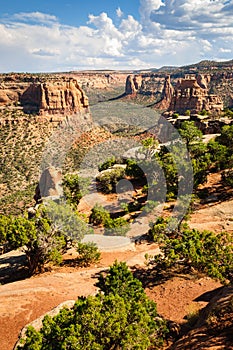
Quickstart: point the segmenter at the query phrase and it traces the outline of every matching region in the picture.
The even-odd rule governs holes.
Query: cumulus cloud
[[[233,23],[232,19],[232,15],[227,18],[226,13],[229,13],[229,9],[233,5],[223,0],[164,0],[164,3],[159,7],[151,11],[150,18],[153,22],[158,23],[168,29],[185,30],[200,30],[206,28],[206,26],[211,27],[215,26],[220,27],[227,27],[230,23],[231,27]]]
[[[1,54],[0,71],[52,71],[82,69],[102,69],[106,68],[119,69],[139,69],[155,67],[166,65],[181,65],[196,62],[202,59],[232,59],[233,41],[233,19],[229,12],[233,7],[233,1],[213,0],[140,0],[140,20],[137,20],[130,14],[124,16],[120,8],[117,9],[118,17],[116,24],[104,11],[98,15],[90,14],[86,25],[78,27],[61,24],[58,18],[52,15],[38,12],[16,14],[12,17],[0,19],[0,48]]]

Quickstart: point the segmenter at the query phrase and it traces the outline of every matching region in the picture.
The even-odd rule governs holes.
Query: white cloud
[[[181,65],[196,62],[202,59],[232,59],[233,37],[233,17],[228,11],[233,9],[233,0],[226,2],[222,0],[163,0],[140,0],[140,21],[136,20],[131,14],[123,17],[118,16],[117,24],[104,12],[98,15],[90,14],[87,25],[78,27],[65,25],[61,25],[55,16],[38,12],[16,14],[10,18],[0,19],[0,50],[1,54],[0,71],[52,71],[80,69],[102,69],[106,68],[119,69],[126,68],[134,69],[157,67],[165,65]]]
[[[151,28],[155,27],[153,22],[151,22],[150,15],[151,17],[151,12],[160,8],[164,5],[162,1],[163,0],[140,0],[140,6],[139,11],[141,18],[141,22],[144,27],[147,28],[151,29]]]
[[[152,21],[158,23],[168,29],[185,30],[200,30],[207,25],[211,27],[226,27],[233,24],[232,20],[232,16],[226,16],[226,10],[231,5],[224,0],[164,0],[164,4],[158,8],[151,11],[150,17]]]
[[[116,10],[117,17],[120,18],[124,15],[124,14],[120,7],[119,6]]]
[[[56,16],[42,13],[40,12],[32,12],[28,13],[23,12],[12,15],[12,19],[14,20],[22,22],[32,22],[43,23],[47,24],[57,22],[58,20]]]

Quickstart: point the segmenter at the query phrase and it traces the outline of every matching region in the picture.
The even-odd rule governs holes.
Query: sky
[[[222,61],[233,59],[233,0],[97,0],[0,0],[0,72],[55,72],[92,69],[123,69],[130,70],[156,68],[166,65],[179,66],[198,62],[205,59]]]

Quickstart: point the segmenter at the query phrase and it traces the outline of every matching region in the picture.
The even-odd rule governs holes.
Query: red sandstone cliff
[[[60,79],[49,81],[42,83],[35,83],[31,84],[25,92],[21,95],[20,101],[23,107],[26,112],[38,112],[42,115],[47,114],[67,114],[85,111],[87,111],[88,107],[88,99],[87,97],[79,85],[76,79],[71,78],[69,79]]]

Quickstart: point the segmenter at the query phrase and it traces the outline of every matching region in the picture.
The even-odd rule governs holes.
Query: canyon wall
[[[30,77],[16,76],[12,75],[12,77],[8,76],[2,79],[0,83],[0,107],[4,109],[6,107],[13,109],[16,108],[22,108],[25,113],[34,113],[42,116],[51,115],[68,115],[83,112],[88,112],[89,105],[87,96],[81,87],[77,79],[72,77],[52,76],[48,75],[47,77]]]
[[[210,79],[208,76],[197,75],[197,77],[190,75],[186,75],[184,79],[179,79],[174,89],[174,92],[172,96],[168,110],[171,111],[177,112],[181,114],[188,110],[193,114],[198,113],[204,110],[207,111],[211,115],[216,115],[220,114],[223,110],[223,102],[221,97],[217,95],[209,93],[208,87],[208,83]]]
[[[40,83],[34,83],[30,85],[20,98],[21,105],[22,105],[25,112],[30,113],[36,112],[41,115],[52,114],[70,114],[79,112],[88,111],[88,99],[84,92],[79,85],[77,80],[73,78],[64,78]]]
[[[211,88],[210,84],[212,77],[208,74],[185,75],[184,78],[169,77],[171,75],[160,74],[162,75],[151,74],[146,76],[140,75],[129,75],[126,80],[125,93],[128,96],[135,97],[139,95],[146,95],[152,97],[154,100],[154,108],[165,111],[175,112],[182,114],[189,110],[193,114],[201,112],[202,110],[206,110],[211,115],[218,115],[223,109],[223,100],[220,95],[211,92]]]

